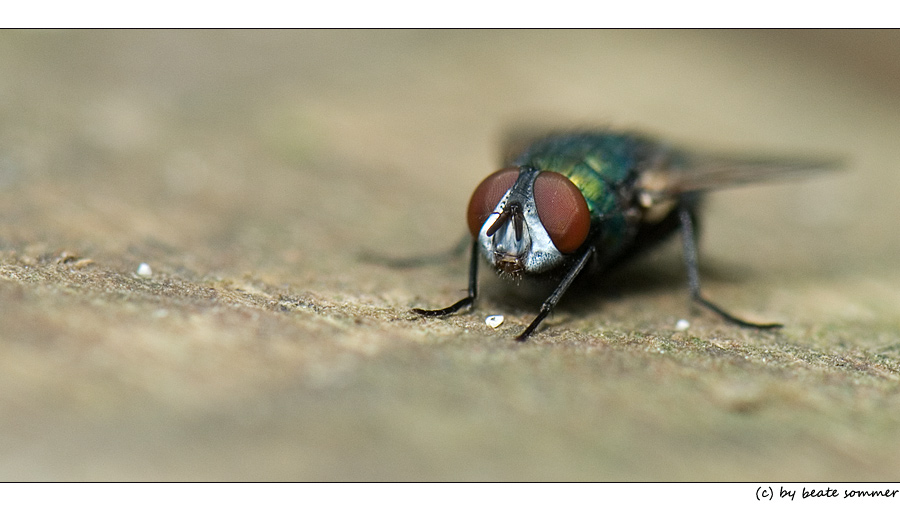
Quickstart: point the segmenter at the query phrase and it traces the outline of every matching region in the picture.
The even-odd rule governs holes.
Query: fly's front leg
[[[679,208],[679,218],[681,226],[684,256],[687,269],[691,298],[698,303],[721,317],[727,321],[743,327],[762,329],[771,329],[784,327],[779,323],[756,323],[747,321],[734,316],[708,300],[701,295],[700,286],[696,237],[693,220],[689,210],[683,206]]]
[[[531,323],[515,340],[523,343],[533,333],[541,322],[552,310],[576,278],[584,268],[594,253],[594,246],[589,246],[585,251],[576,264],[570,269],[554,291],[544,302],[541,307],[539,314]]]
[[[452,314],[464,308],[470,307],[473,305],[477,295],[477,279],[478,257],[478,243],[477,238],[473,240],[471,248],[471,256],[469,270],[469,279],[468,296],[445,308],[434,310],[428,310],[416,308],[410,310],[414,313],[422,316],[435,317],[440,317]]]

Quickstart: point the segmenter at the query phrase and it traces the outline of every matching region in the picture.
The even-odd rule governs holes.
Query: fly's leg
[[[681,207],[678,212],[681,226],[684,256],[687,269],[691,298],[704,307],[717,314],[727,321],[743,327],[762,329],[772,329],[784,327],[779,323],[767,323],[763,324],[751,322],[735,317],[718,306],[701,296],[696,239],[693,220],[687,208]]]
[[[440,265],[459,258],[463,255],[471,237],[468,233],[458,241],[458,243],[448,250],[444,250],[439,252],[409,257],[393,257],[371,251],[364,251],[358,254],[359,259],[366,262],[388,267],[401,269],[431,265]]]
[[[469,270],[469,279],[468,296],[445,308],[434,310],[428,310],[416,308],[410,310],[414,313],[422,316],[435,317],[440,317],[452,314],[462,309],[473,305],[477,295],[477,279],[478,257],[478,243],[477,239],[473,239],[471,250],[471,256]]]
[[[574,266],[570,269],[554,291],[544,302],[541,307],[539,314],[531,323],[515,340],[519,342],[524,342],[535,330],[541,322],[552,310],[575,279],[585,267],[591,257],[594,253],[594,246],[589,246],[585,252]]]

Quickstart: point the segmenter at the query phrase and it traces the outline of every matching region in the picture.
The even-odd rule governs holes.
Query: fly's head
[[[467,218],[470,231],[477,240],[482,254],[501,275],[518,279],[527,274],[539,274],[559,266],[569,254],[574,253],[586,240],[590,227],[590,216],[587,204],[580,190],[567,178],[559,173],[545,172],[529,167],[511,167],[495,172],[483,180],[473,194],[468,207]]]

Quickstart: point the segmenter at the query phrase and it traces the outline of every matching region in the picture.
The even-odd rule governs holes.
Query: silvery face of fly
[[[557,249],[540,220],[534,194],[534,183],[540,171],[533,169],[522,169],[515,183],[506,193],[483,224],[477,236],[481,254],[503,275],[520,279],[524,273],[532,274],[544,272],[557,266],[563,261],[564,255]]]

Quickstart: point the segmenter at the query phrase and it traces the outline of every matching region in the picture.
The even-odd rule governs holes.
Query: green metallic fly
[[[559,278],[557,287],[543,303],[538,315],[516,339],[524,342],[552,310],[576,278],[586,271],[605,271],[647,249],[680,230],[691,298],[727,321],[743,327],[769,329],[783,327],[777,323],[754,323],[733,316],[701,295],[695,224],[703,191],[835,168],[833,161],[722,158],[683,151],[639,135],[598,131],[549,135],[530,144],[505,167],[486,177],[475,190],[468,205],[467,220],[472,237],[468,295],[451,306],[438,310],[412,309],[421,316],[446,316],[473,305],[477,296],[477,274],[479,254],[501,275],[514,278],[547,275]]]

